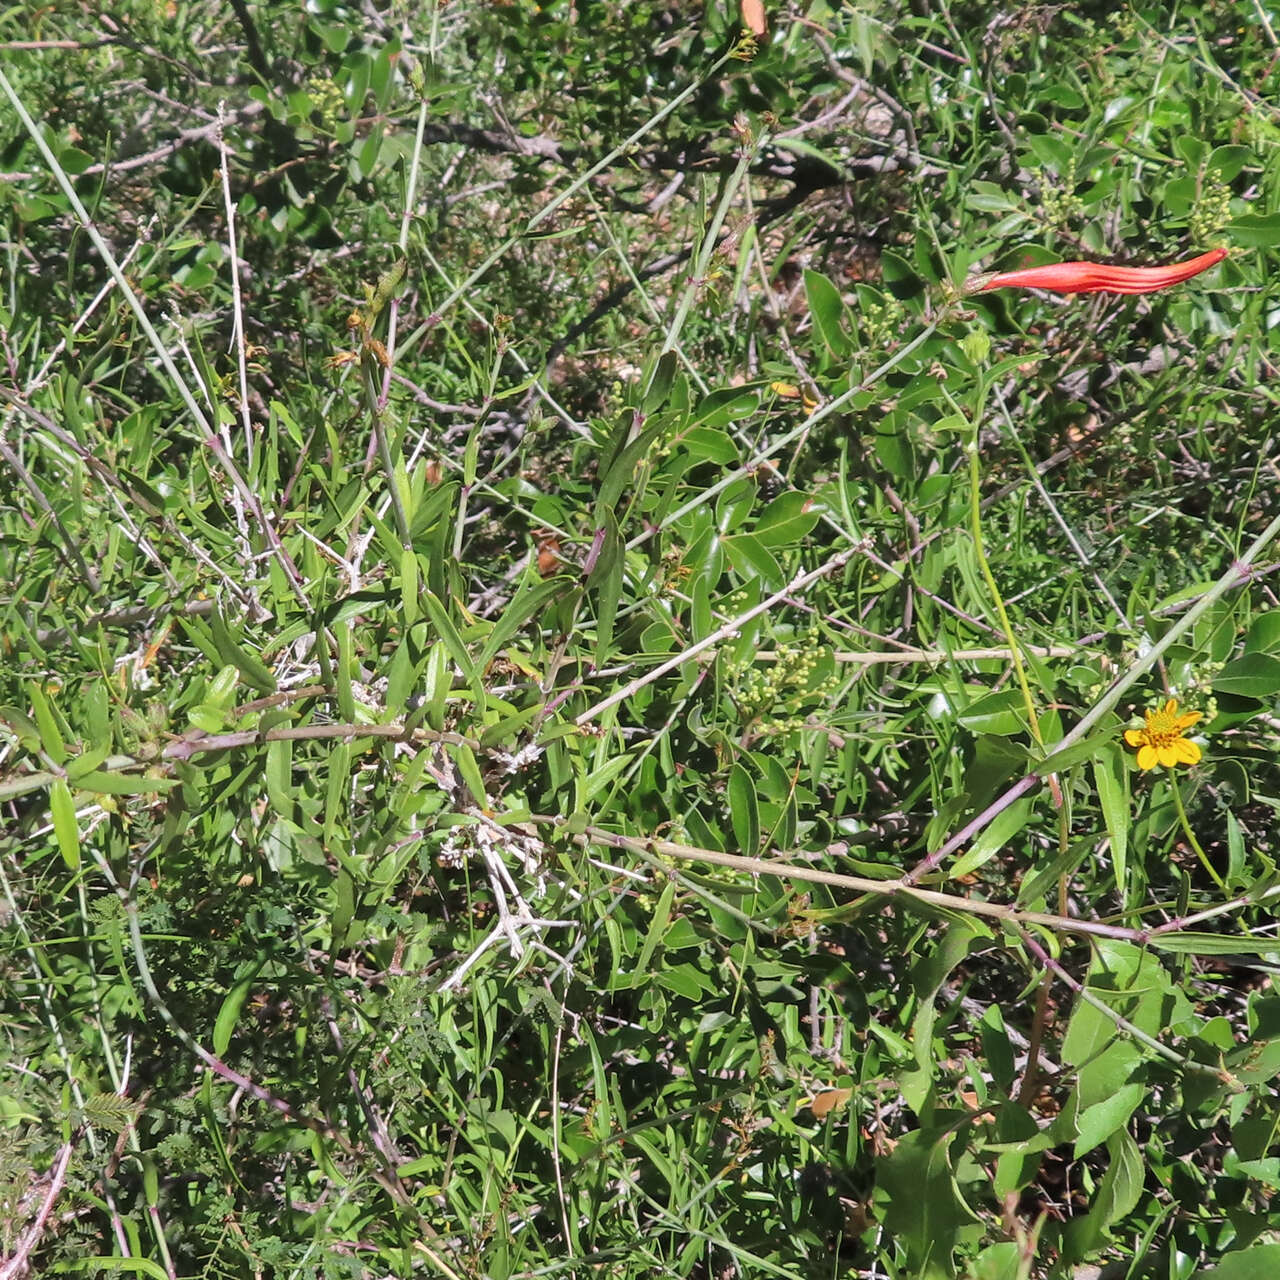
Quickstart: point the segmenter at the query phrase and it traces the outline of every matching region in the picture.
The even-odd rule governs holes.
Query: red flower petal
[[[1188,261],[1158,267],[1134,268],[1084,262],[1068,262],[995,274],[978,286],[977,292],[1009,287],[1043,289],[1063,293],[1108,292],[1122,294],[1137,294],[1158,291],[1180,283],[1214,266],[1228,255],[1226,248],[1216,248]]]

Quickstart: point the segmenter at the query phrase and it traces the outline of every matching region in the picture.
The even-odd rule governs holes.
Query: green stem
[[[361,354],[362,366],[362,378],[377,450],[391,502],[398,534],[403,548],[407,551],[412,551],[410,523],[398,482],[395,455],[387,435],[386,424],[379,403],[376,368],[373,357],[367,350]]]
[[[969,457],[970,485],[970,530],[978,566],[989,591],[1004,635],[1009,646],[1017,681],[1021,690],[1031,733],[1037,745],[1043,748],[1043,740],[1029,684],[1022,660],[1020,644],[1011,625],[1003,600],[985,554],[981,527],[980,470],[976,422],[972,436],[966,448]]]
[[[737,165],[725,183],[713,215],[703,234],[702,244],[663,344],[662,353],[679,349],[679,336],[690,312],[709,275],[712,257],[718,248],[727,247],[720,244],[720,232],[738,190],[761,149],[768,141],[768,134],[763,134],[748,148],[744,148]]]
[[[1189,842],[1205,868],[1217,886],[1226,894],[1227,886],[1211,863],[1193,832],[1188,819],[1178,785],[1174,776],[1174,767],[1169,767],[1170,787],[1183,831]]]
[[[970,485],[970,527],[977,563],[991,597],[1002,629],[1008,643],[1017,681],[1021,691],[1032,737],[1043,751],[1044,743],[1034,702],[1022,659],[1021,649],[1007,613],[1002,597],[986,556],[981,524],[980,471],[978,440],[978,424],[975,418],[971,437],[966,447],[969,457]],[[1057,806],[1059,849],[1064,854],[1068,844],[1070,821],[1066,788],[1060,787],[1050,778]],[[1061,875],[1058,886],[1058,913],[1064,917],[1068,914],[1069,891],[1068,876]],[[1034,1087],[1037,1048],[1033,1044],[1024,1081],[1024,1087]],[[1047,998],[1047,985],[1041,987],[1040,998]]]

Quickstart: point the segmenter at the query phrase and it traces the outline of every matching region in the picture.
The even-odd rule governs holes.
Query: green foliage
[[[1278,817],[1272,274],[1280,241],[1280,118],[1264,96],[1280,24],[1263,6],[765,5],[770,33],[744,40],[738,4],[128,2],[99,21],[69,2],[4,12],[0,424],[0,878],[6,1065],[0,1076],[0,1247],[35,1273],[123,1269],[150,1276],[878,1275],[1011,1280],[1085,1273],[1249,1280],[1276,1272],[1280,1000],[1272,990]],[[1222,244],[1232,252],[1212,273],[1150,296],[975,292],[976,272],[1071,259],[1154,265]],[[1200,713],[1195,766],[1142,772],[1122,734],[1169,699]]]

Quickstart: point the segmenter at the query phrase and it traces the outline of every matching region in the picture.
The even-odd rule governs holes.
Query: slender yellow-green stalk
[[[975,422],[971,438],[966,447],[969,458],[970,488],[970,528],[977,563],[997,614],[1000,626],[1010,648],[1011,659],[1022,696],[1032,736],[1038,746],[1043,747],[1043,740],[1033,699],[1023,663],[1020,645],[1007,614],[1003,600],[985,553],[981,527],[980,472],[978,449],[978,428]]]
[[[1184,834],[1203,865],[1215,883],[1223,892],[1227,892],[1227,886],[1206,855],[1191,828],[1173,769],[1169,768],[1170,787]]]

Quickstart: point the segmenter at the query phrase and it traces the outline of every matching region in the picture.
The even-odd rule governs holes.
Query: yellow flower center
[[[1145,711],[1146,726],[1145,730],[1147,739],[1152,745],[1157,747],[1169,745],[1183,736],[1183,730],[1180,726],[1181,717],[1177,714],[1176,703],[1172,712],[1164,708]]]

